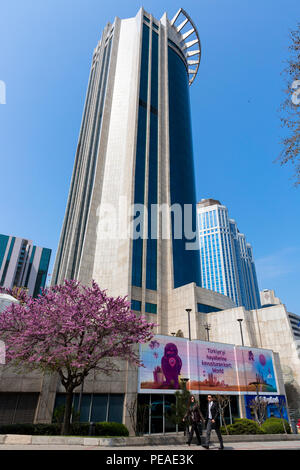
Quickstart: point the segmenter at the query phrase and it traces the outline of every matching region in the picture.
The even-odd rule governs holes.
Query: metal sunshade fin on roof
[[[195,79],[198,71],[201,57],[201,44],[199,36],[196,28],[193,22],[187,13],[181,7],[171,21],[171,25],[175,27],[176,31],[181,34],[182,38],[182,49],[187,61],[188,67],[189,85],[191,85]],[[185,17],[179,24],[177,23],[180,17]],[[186,32],[181,33],[181,31],[187,26]],[[190,37],[194,34],[194,38]],[[194,46],[196,47],[190,50]],[[190,39],[187,41],[188,37]]]

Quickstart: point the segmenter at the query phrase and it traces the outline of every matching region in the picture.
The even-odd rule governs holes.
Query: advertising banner
[[[259,392],[278,393],[274,367],[273,364],[273,356],[272,351],[263,349],[240,347],[236,347],[236,362],[238,371],[239,387],[241,392],[252,392],[258,390]]]
[[[259,394],[259,399],[267,402],[266,418],[274,417],[281,418],[288,420],[286,405],[286,400],[284,395],[279,395]],[[252,395],[248,394],[250,395],[245,395],[244,400],[245,398],[246,417],[249,419],[253,419],[253,415],[251,407],[253,401],[257,400],[257,395]]]
[[[242,347],[237,347],[233,345],[194,340],[190,341],[184,338],[156,335],[151,342],[140,345],[140,356],[144,367],[139,367],[139,393],[173,393],[180,388],[180,379],[188,379],[187,388],[194,393],[205,394],[209,393],[230,394],[246,394],[258,391],[273,394],[278,393],[272,351],[262,349]]]
[[[188,389],[194,392],[211,393],[214,391],[220,393],[239,392],[234,346],[220,343],[216,343],[197,341],[193,341],[189,343],[189,351],[190,379],[188,383]]]
[[[180,388],[179,382],[182,377],[188,378],[188,341],[183,338],[172,337],[158,335],[149,343],[140,345],[140,356],[145,367],[139,367],[139,393],[161,393],[163,389],[165,393],[173,393]]]

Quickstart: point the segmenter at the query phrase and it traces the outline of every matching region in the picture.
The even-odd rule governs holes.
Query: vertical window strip
[[[15,242],[16,237],[13,237],[11,240],[10,246],[6,260],[5,265],[2,276],[0,284],[1,286],[4,284],[10,260],[12,252]]]
[[[170,176],[170,186],[171,204],[179,204],[183,207],[184,204],[191,204],[196,208],[196,200],[194,166],[193,155],[190,111],[189,88],[185,64],[177,53],[169,45],[168,50],[169,101],[169,130],[170,160],[169,164]],[[172,244],[173,266],[173,276],[174,288],[193,282],[200,286],[200,273],[199,250],[186,250],[186,242],[192,242],[183,236],[180,240],[174,237],[174,217],[172,217]],[[192,215],[193,226],[196,225],[195,221],[196,211],[193,211]],[[184,225],[182,221],[182,229],[184,229]]]
[[[28,271],[27,273],[25,282],[24,287],[27,287],[32,267],[33,261],[35,254],[36,246],[34,246],[33,245],[32,250],[29,263]]]
[[[138,123],[137,142],[136,151],[134,201],[135,204],[144,204],[145,176],[146,154],[146,141],[147,119],[147,108],[143,105],[147,104],[148,86],[149,45],[149,35],[150,31],[148,26],[144,24],[143,25],[141,61],[140,81],[139,100]],[[141,233],[139,238],[133,240],[132,249],[132,285],[139,287],[142,287],[142,274],[143,252],[143,227],[141,227]],[[143,214],[139,214],[139,216],[143,221]]]
[[[5,253],[9,239],[9,236],[4,235],[0,235],[0,270],[2,265]]]
[[[51,250],[47,248],[43,248],[40,261],[37,275],[34,290],[33,297],[37,297],[41,292],[41,289],[45,287],[46,278],[49,266],[50,258],[51,254]]]
[[[157,290],[157,211],[152,211],[152,206],[157,204],[158,178],[158,115],[153,111],[157,110],[158,104],[158,35],[154,32],[152,32],[152,46],[151,69],[151,101],[150,124],[150,135],[149,158],[148,185],[148,236],[147,245],[146,268],[146,289]]]

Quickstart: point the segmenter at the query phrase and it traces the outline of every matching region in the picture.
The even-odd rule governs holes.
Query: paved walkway
[[[126,446],[122,447],[87,446],[73,445],[17,445],[0,444],[0,451],[5,450],[82,450],[86,451],[91,450],[103,450],[108,451],[112,454],[118,454],[118,451],[139,451],[144,450],[151,451],[154,453],[161,451],[169,451],[173,452],[182,451],[187,451],[190,453],[201,451],[210,452],[200,446],[194,445],[189,446],[185,445],[170,445],[168,446],[164,445],[140,446],[130,447]],[[280,450],[300,450],[300,441],[278,441],[272,442],[254,442],[232,443],[225,444],[225,450]],[[209,450],[214,450],[218,449],[218,444],[212,444]]]

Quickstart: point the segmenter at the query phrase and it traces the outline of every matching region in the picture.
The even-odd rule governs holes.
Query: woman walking
[[[191,395],[186,413],[182,421],[187,421],[191,425],[191,429],[188,435],[188,439],[187,444],[190,445],[195,431],[198,443],[198,445],[201,445],[202,424],[205,420],[201,412],[199,404],[196,401],[194,395]],[[200,426],[201,435],[199,431]]]

